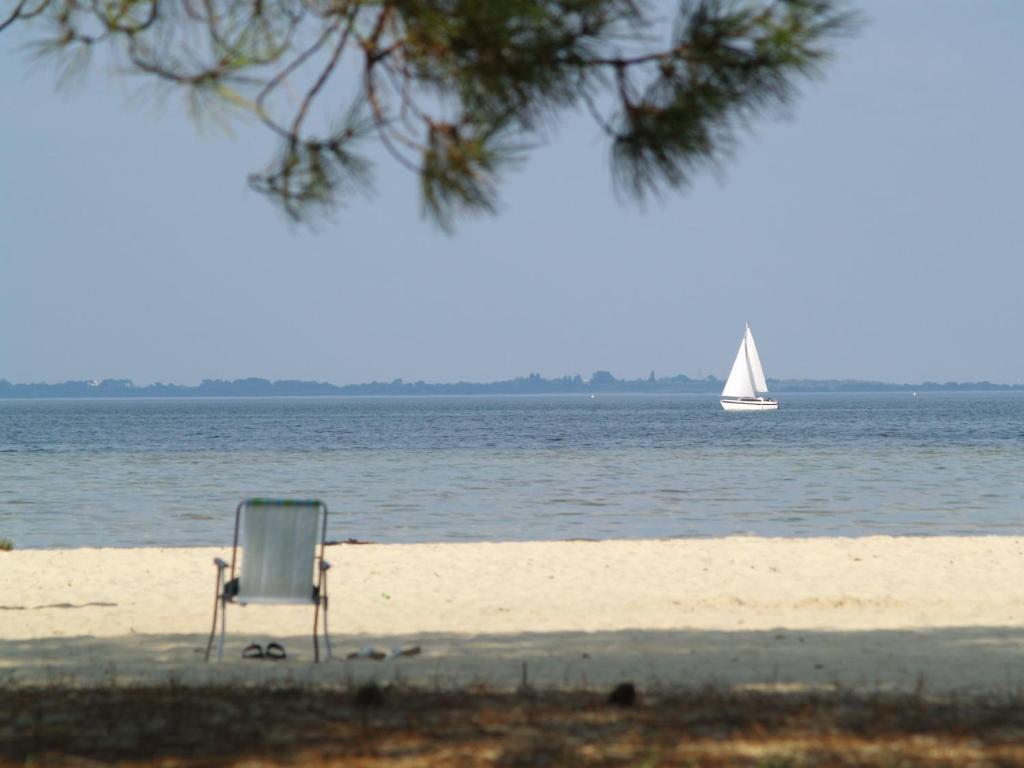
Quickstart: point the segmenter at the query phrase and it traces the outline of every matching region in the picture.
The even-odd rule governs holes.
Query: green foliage
[[[250,176],[250,185],[278,201],[290,218],[299,222],[315,208],[328,213],[344,201],[349,193],[360,192],[367,193],[372,189],[371,166],[367,159],[355,151],[359,141],[372,130],[372,123],[357,111],[352,111],[342,125],[323,139],[303,141],[291,136],[283,138],[280,153],[264,172]]]
[[[618,182],[637,198],[666,187],[684,186],[701,164],[717,162],[734,147],[737,130],[766,109],[785,107],[795,95],[794,76],[815,74],[826,53],[817,43],[853,24],[852,17],[832,12],[828,0],[796,0],[765,7],[714,2],[697,3],[691,13],[681,18],[673,37],[678,56],[668,55],[657,58],[657,68],[641,90],[627,75],[621,75],[619,86],[622,105],[613,146],[613,160]]]
[[[14,549],[14,544],[12,540],[7,538],[0,538],[0,551],[10,551]]]
[[[586,108],[610,140],[614,177],[620,189],[635,200],[684,186],[703,165],[721,163],[752,119],[791,103],[799,80],[817,74],[828,53],[828,41],[855,28],[857,20],[838,5],[844,0],[681,0],[670,30],[662,18],[663,7],[650,8],[636,0],[340,0],[312,3],[301,0],[216,0],[188,3],[173,0],[17,0],[0,22],[0,31],[21,27],[40,56],[56,56],[64,80],[83,70],[94,47],[107,46],[119,67],[184,90],[196,117],[222,106],[253,115],[280,137],[280,152],[264,172],[251,176],[252,186],[279,203],[295,221],[334,211],[354,193],[372,189],[371,166],[361,149],[365,139],[375,137],[397,161],[419,176],[424,212],[448,230],[459,215],[496,212],[501,176],[567,112]]]
[[[494,213],[499,170],[518,162],[519,152],[516,147],[502,141],[500,129],[492,132],[491,125],[462,123],[458,124],[438,124],[429,126],[428,141],[420,173],[423,207],[445,230],[450,230],[455,215],[460,212],[483,212]]]

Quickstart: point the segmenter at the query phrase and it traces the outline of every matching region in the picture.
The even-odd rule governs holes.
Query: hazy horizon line
[[[592,385],[597,377],[597,383],[641,384],[684,380],[692,382],[724,382],[725,378],[710,373],[702,376],[679,373],[662,376],[649,375],[630,378],[620,378],[606,370],[597,370],[587,378],[577,373],[547,377],[535,372],[506,378],[487,381],[462,379],[446,380],[407,379],[399,377],[338,384],[327,380],[290,378],[274,378],[263,376],[245,376],[233,378],[204,378],[194,383],[186,383],[156,380],[138,385],[132,378],[119,377],[68,379],[61,381],[14,381],[0,376],[0,387],[57,387],[70,385],[119,386],[129,389],[142,389],[163,387],[186,388],[197,388],[207,384],[238,384],[246,382],[264,382],[272,384],[297,384],[347,388],[379,385],[390,386],[400,385],[421,386],[490,386],[518,382],[569,382]],[[768,382],[786,382],[879,385],[899,387],[930,386],[957,386],[980,385],[1000,387],[1024,387],[1024,382],[998,382],[985,379],[896,381],[852,377],[766,376]]]

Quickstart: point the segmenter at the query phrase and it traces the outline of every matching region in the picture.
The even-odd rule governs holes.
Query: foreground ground
[[[205,766],[235,765],[430,766],[747,766],[769,768],[808,766],[1024,766],[1024,697],[930,699],[922,694],[806,694],[700,691],[668,693],[636,692],[636,700],[620,689],[617,703],[609,703],[609,692],[498,693],[483,688],[436,692],[403,688],[203,687],[184,686],[73,688],[55,686],[0,689],[0,766],[46,765]]]

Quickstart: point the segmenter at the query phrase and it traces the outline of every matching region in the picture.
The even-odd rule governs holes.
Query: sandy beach
[[[572,689],[604,686],[628,679],[647,687],[702,686],[931,691],[1014,691],[1024,683],[1024,538],[992,537],[762,539],[737,539],[329,546],[333,659],[312,665],[312,609],[276,606],[229,607],[224,663],[202,663],[212,615],[215,557],[229,555],[229,548],[18,550],[0,554],[0,679],[8,683],[282,681],[332,684],[368,680],[443,687],[479,683],[504,689],[522,685]],[[286,661],[242,660],[241,651],[248,643],[279,641],[289,653]],[[381,651],[418,647],[420,653],[377,661],[346,656],[370,646]]]

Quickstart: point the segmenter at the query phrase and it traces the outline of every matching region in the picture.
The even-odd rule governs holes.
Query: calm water
[[[1024,394],[785,395],[778,413],[726,414],[710,396],[648,396],[455,398],[0,401],[0,537],[12,538],[18,548],[90,546],[221,545],[230,539],[235,503],[245,495],[322,497],[332,509],[328,536],[390,542],[712,536],[742,533],[789,536],[893,534],[1024,534]]]

